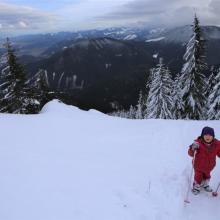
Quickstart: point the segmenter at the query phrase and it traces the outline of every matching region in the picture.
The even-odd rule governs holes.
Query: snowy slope
[[[156,38],[147,40],[144,42],[155,42],[163,40],[165,37],[159,37],[161,38]]]
[[[187,147],[200,132],[203,126],[208,125],[214,127],[219,137],[220,125],[219,121],[206,122],[159,120],[130,120],[111,117],[93,110],[88,112],[82,111],[77,108],[65,105],[54,100],[46,105],[39,115],[28,116],[0,114],[1,143],[0,148],[0,220],[118,220],[196,220],[220,220],[220,196],[215,198],[203,193],[197,196],[190,195],[191,203],[185,207],[183,203],[187,182],[191,167],[191,160],[187,155]],[[220,179],[220,163],[218,162],[211,183],[214,188]]]

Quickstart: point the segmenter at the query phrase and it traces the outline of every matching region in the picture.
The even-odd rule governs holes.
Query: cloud
[[[220,1],[218,0],[212,0],[209,5],[210,13],[211,11],[209,19],[213,21],[213,24],[215,24],[219,25],[220,21],[220,13],[219,15],[220,7]]]
[[[88,28],[101,27],[99,22],[98,22],[96,18],[100,17],[113,12],[114,11],[118,8],[122,7],[124,4],[129,2],[132,0],[117,0],[119,1],[113,0],[81,0],[76,3],[77,2],[75,2],[71,4],[66,4],[58,10],[56,10],[56,14],[63,18],[62,19],[60,23],[63,27],[66,26],[72,27],[72,29],[76,28],[77,29],[83,29]],[[101,24],[105,27],[107,26],[108,21],[105,20],[105,24]]]
[[[8,31],[12,32],[16,32],[18,33],[25,29],[30,32],[40,30],[48,29],[48,24],[50,24],[50,28],[51,28],[55,25],[56,17],[52,14],[44,12],[40,10],[35,9],[31,7],[20,6],[6,3],[0,3],[0,19],[1,29],[6,32]]]
[[[122,26],[131,24],[135,25],[139,23],[147,25],[150,27],[159,26],[178,26],[192,23],[195,11],[198,15],[202,25],[220,25],[220,0],[117,0],[65,0],[61,1],[57,0],[48,0],[42,1],[24,0],[20,1],[16,0],[3,0],[4,3],[0,0],[0,26],[1,32],[5,31],[8,32],[25,33],[48,32],[65,30],[70,31],[76,29],[103,28],[117,26]],[[21,6],[26,3],[31,6]],[[6,1],[10,2],[12,3],[6,3]],[[37,10],[34,6],[39,8]]]
[[[158,26],[162,25],[167,26],[174,26],[178,25],[191,24],[195,12],[197,13],[203,25],[210,24],[220,25],[220,17],[219,13],[220,7],[220,0],[133,0],[117,10],[104,16],[97,17],[97,21],[112,21],[118,24],[132,23],[139,22],[143,22],[151,26],[153,25]]]
[[[66,0],[62,1],[56,0],[48,0],[36,2],[24,0],[20,1],[12,0],[2,0],[5,2],[0,4],[0,24],[2,24],[2,30],[10,32],[25,33],[29,32],[33,33],[40,32],[45,32],[60,31],[64,30],[70,31],[76,29],[83,29],[96,28],[101,26],[99,25],[104,25],[101,27],[107,27],[108,20],[103,24],[98,23],[96,17],[104,15],[110,13],[123,5],[132,0],[118,0],[120,1],[110,0]],[[22,4],[27,4],[33,6],[22,6]],[[110,21],[109,25],[110,27],[112,23]],[[37,9],[33,7],[39,7]]]

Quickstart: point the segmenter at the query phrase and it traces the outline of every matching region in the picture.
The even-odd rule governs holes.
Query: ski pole
[[[197,151],[194,151],[192,165],[190,177],[187,191],[186,196],[184,200],[185,203],[190,203],[189,198],[189,194],[191,186],[191,184],[193,176],[194,164],[195,158]]]
[[[216,197],[218,194],[219,193],[217,193],[220,186],[220,182],[219,182],[217,187],[216,190],[211,194]]]

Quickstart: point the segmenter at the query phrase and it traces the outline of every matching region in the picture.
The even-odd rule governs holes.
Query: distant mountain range
[[[65,46],[70,40],[70,42],[81,39],[87,39],[102,38],[106,37],[115,39],[120,40],[126,40],[145,41],[150,42],[150,40],[154,41],[155,39],[170,42],[184,43],[188,41],[192,33],[192,30],[190,25],[186,26],[170,29],[160,28],[155,29],[139,28],[111,28],[100,30],[93,30],[73,32],[61,32],[50,34],[45,34],[27,35],[16,37],[11,38],[18,50],[21,55],[43,56],[49,54],[45,54],[45,51],[54,47],[55,51],[49,50],[54,53],[60,46]],[[202,27],[204,35],[207,40],[220,40],[220,27],[212,26],[205,26]],[[1,44],[5,39],[0,39]]]
[[[155,29],[151,30],[147,29],[118,28],[73,32],[62,32],[54,34],[45,34],[22,36],[11,39],[20,59],[27,67],[30,78],[40,69],[45,69],[50,86],[55,89],[67,92],[70,96],[69,101],[74,100],[74,104],[86,109],[93,108],[106,112],[112,111],[114,106],[116,106],[128,108],[130,104],[135,104],[140,89],[145,89],[145,84],[149,74],[149,69],[157,64],[159,57],[163,57],[165,62],[171,70],[173,75],[180,71],[183,63],[182,57],[185,51],[185,47],[192,34],[191,26],[186,26],[170,29]],[[220,28],[213,26],[206,26],[201,29],[203,29],[204,37],[207,41],[207,62],[210,68],[213,65],[220,67],[219,53],[220,49]],[[0,48],[0,54],[4,54],[4,49]],[[1,59],[3,63],[5,59]]]

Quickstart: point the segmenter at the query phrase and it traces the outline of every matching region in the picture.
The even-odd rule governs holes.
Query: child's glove
[[[194,143],[190,146],[193,151],[195,151],[199,149],[199,143],[197,142],[192,142]]]

